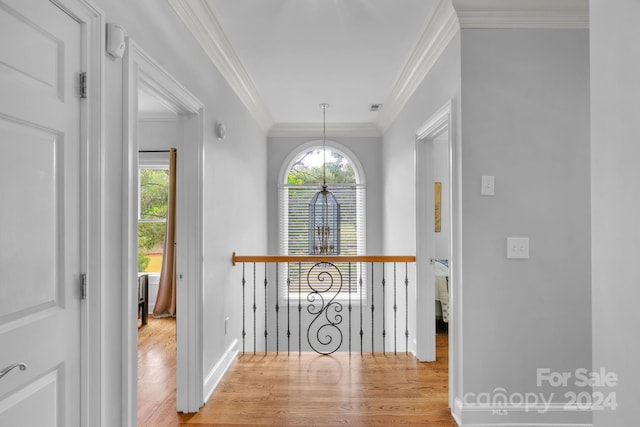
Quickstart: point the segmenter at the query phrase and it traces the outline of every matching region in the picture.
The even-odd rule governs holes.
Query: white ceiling
[[[275,123],[309,123],[322,121],[322,111],[317,104],[324,102],[330,103],[326,121],[352,123],[376,121],[377,113],[369,111],[371,103],[384,103],[394,83],[423,31],[436,0],[206,0],[239,59],[249,75]]]
[[[588,0],[167,0],[261,127],[271,135],[306,135],[321,129],[322,111],[318,105],[325,102],[330,104],[327,114],[327,134],[332,128],[343,135],[380,134],[391,124],[460,28],[588,28]],[[379,112],[369,112],[370,104],[383,103]]]

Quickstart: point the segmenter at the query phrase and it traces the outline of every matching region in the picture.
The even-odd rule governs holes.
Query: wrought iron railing
[[[411,294],[409,277],[414,277],[415,256],[239,256],[233,253],[233,265],[242,264],[241,286],[242,290],[242,352],[275,351],[312,351],[326,355],[337,351],[382,352],[409,352],[409,315]]]

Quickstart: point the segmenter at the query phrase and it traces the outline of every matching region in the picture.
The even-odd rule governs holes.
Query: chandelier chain
[[[324,104],[320,104],[320,106],[323,110],[323,185],[326,186],[326,108],[330,105],[326,103],[322,103]]]

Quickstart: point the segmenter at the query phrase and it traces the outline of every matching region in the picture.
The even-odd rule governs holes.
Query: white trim
[[[429,162],[429,150],[434,150],[429,143],[448,131],[449,154],[450,204],[450,216],[451,232],[449,248],[449,277],[451,314],[449,321],[449,406],[458,424],[461,419],[460,405],[462,393],[463,366],[462,361],[462,234],[461,150],[458,125],[455,120],[455,100],[450,100],[416,130],[416,251],[416,283],[427,284],[416,289],[418,306],[427,308],[417,312],[416,326],[416,355],[421,360],[435,360],[435,327],[433,321],[426,321],[435,317],[434,297],[435,287],[432,268],[428,262],[433,253],[431,229],[427,224],[432,224],[433,212],[432,208],[433,186],[425,183],[434,181],[428,179],[432,171]]]
[[[554,28],[581,29],[589,29],[589,7],[588,0],[453,0],[453,6],[457,13],[461,28],[523,28],[546,29]]]
[[[463,427],[593,427],[593,423],[584,420],[592,418],[592,409],[580,409],[578,405],[557,403],[552,403],[547,407],[543,404],[531,405],[527,407],[509,404],[505,405],[485,405],[479,406],[463,405],[462,409]]]
[[[457,396],[453,399],[453,405],[450,405],[451,409],[451,413],[456,423],[460,426],[462,425],[462,419],[461,421],[462,413],[462,407],[463,405],[462,398]],[[450,396],[450,400],[451,402],[451,398]]]
[[[379,114],[377,122],[379,128],[386,131],[407,103],[455,35],[459,30],[458,20],[450,0],[439,0],[416,45],[396,79],[389,95],[385,100]]]
[[[538,422],[526,423],[517,423],[506,421],[502,422],[474,423],[473,424],[465,423],[463,427],[591,427],[595,426],[591,423],[560,423],[555,421],[551,422],[542,423]]]
[[[88,97],[81,102],[80,132],[82,152],[81,173],[83,177],[81,181],[81,188],[83,204],[81,216],[82,228],[81,269],[87,276],[87,298],[81,305],[81,425],[101,426],[102,388],[102,370],[101,341],[104,334],[101,321],[102,304],[102,207],[103,181],[102,177],[104,153],[103,138],[103,116],[102,99],[104,81],[103,76],[104,18],[104,13],[88,0],[50,0],[82,25],[82,39],[81,68],[88,74]]]
[[[448,143],[448,139],[440,138],[441,134],[447,130],[450,124],[451,117],[451,100],[437,111],[424,123],[416,130],[416,136],[419,140],[430,139],[441,141]]]
[[[218,21],[211,2],[198,2],[183,0],[167,0],[189,30],[194,36],[214,64],[249,111],[252,116],[264,132],[268,132],[274,122],[267,107],[264,103],[253,81],[237,55]]]
[[[202,336],[203,252],[202,232],[203,228],[203,200],[204,105],[137,45],[127,37],[128,47],[124,58],[123,105],[123,260],[123,353],[122,426],[136,426],[137,378],[137,292],[135,286],[126,285],[135,282],[137,275],[137,242],[138,112],[138,90],[142,89],[165,101],[181,113],[177,125],[183,126],[183,138],[190,142],[177,141],[178,151],[177,179],[178,183],[177,217],[184,220],[178,220],[177,231],[184,246],[178,251],[177,324],[177,365],[176,370],[177,410],[183,412],[195,412],[204,404],[203,391],[203,340]]]
[[[382,133],[376,124],[372,123],[326,123],[326,137],[381,137]],[[323,126],[319,123],[278,123],[273,125],[267,137],[306,137],[321,138],[323,135]]]
[[[203,388],[205,401],[209,399],[223,377],[225,373],[226,373],[238,354],[238,341],[236,338],[215,365],[205,377]]]

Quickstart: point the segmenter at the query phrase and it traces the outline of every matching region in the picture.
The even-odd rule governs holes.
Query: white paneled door
[[[81,52],[81,25],[47,0],[0,0],[0,371],[15,364],[21,364],[0,378],[0,426],[74,427],[80,424],[80,236],[81,223],[80,172],[81,168],[79,79]]]

